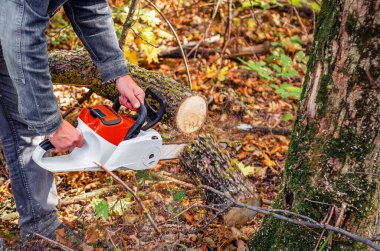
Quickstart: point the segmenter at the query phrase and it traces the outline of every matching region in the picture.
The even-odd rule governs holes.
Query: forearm
[[[103,81],[105,82],[130,73],[125,62],[123,53],[119,47],[117,37],[114,28],[111,11],[106,0],[89,1],[83,0],[69,0],[64,6],[65,12],[70,19],[76,33],[80,38],[83,43],[90,54],[99,71]]]

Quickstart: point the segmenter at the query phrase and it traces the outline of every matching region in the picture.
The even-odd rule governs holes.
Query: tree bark
[[[152,86],[159,90],[166,98],[168,102],[166,113],[162,121],[173,131],[183,134],[188,134],[198,131],[203,125],[206,119],[207,113],[207,104],[204,98],[184,85],[159,73],[146,70],[130,63],[127,63],[132,76],[136,82],[144,89],[148,86]],[[92,62],[88,53],[84,51],[64,51],[62,50],[49,53],[49,62],[52,79],[54,83],[65,84],[79,86],[84,86],[92,90],[99,95],[114,101],[118,94],[114,82],[106,85],[102,84],[102,82],[95,66]]]
[[[203,185],[208,185],[231,196],[237,200],[256,206],[260,206],[262,202],[254,186],[241,172],[237,165],[232,163],[227,151],[221,149],[217,141],[212,136],[200,136],[188,146],[186,146],[180,157],[180,166],[191,178],[196,186]],[[252,211],[245,209],[233,207],[228,209],[224,216],[225,221],[227,225],[243,225],[254,217],[256,213]],[[206,190],[204,193],[206,203],[210,205],[216,204],[216,207],[223,208],[231,204],[226,198],[218,196],[211,192]]]
[[[376,0],[355,0],[351,1],[333,0],[324,0],[317,24],[317,30],[305,80],[298,113],[291,140],[281,188],[275,204],[276,208],[288,209],[321,221],[325,218],[332,204],[339,208],[346,202],[348,206],[345,219],[340,223],[343,228],[370,239],[377,238],[380,233],[380,228],[378,223],[380,206],[379,194],[380,144],[380,39],[380,2]],[[271,218],[266,218],[261,228],[252,238],[249,244],[250,250],[313,250],[322,232],[314,231]],[[367,248],[335,235],[332,240],[332,250],[363,250]],[[329,233],[325,233],[321,243],[325,242]],[[336,224],[336,219],[334,215],[329,223]]]

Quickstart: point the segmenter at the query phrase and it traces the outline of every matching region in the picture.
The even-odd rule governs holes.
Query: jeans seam
[[[23,170],[24,168],[24,164],[21,158],[20,145],[19,141],[17,137],[18,134],[13,122],[13,120],[11,116],[6,108],[5,103],[0,98],[0,102],[2,103],[2,108],[4,113],[8,120],[11,133],[12,136],[15,144],[15,151],[17,154],[17,159],[19,163],[20,167],[19,170],[21,175],[28,199],[31,202],[32,202],[32,200],[28,181]],[[34,208],[33,203],[30,203],[31,204],[31,208],[33,220],[32,226],[35,232],[36,230],[37,232],[36,220],[36,216]]]

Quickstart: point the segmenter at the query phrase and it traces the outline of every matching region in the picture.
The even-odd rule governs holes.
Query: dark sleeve
[[[83,43],[90,54],[101,75],[103,83],[124,75],[129,74],[129,71],[122,51],[119,47],[112,17],[112,13],[106,0],[70,0],[64,4],[64,9],[66,14],[69,18],[76,33]]]

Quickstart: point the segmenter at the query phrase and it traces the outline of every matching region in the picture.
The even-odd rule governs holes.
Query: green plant
[[[109,216],[110,211],[110,207],[108,203],[108,202],[103,199],[96,198],[92,200],[92,205],[95,211],[95,218],[98,219],[101,217],[106,220]]]
[[[244,59],[238,58],[238,60],[244,64],[244,65],[240,67],[247,70],[250,70],[256,72],[259,76],[260,77],[269,80],[273,80],[273,78],[271,75],[272,72],[271,71],[267,66],[266,68],[266,62],[260,61],[256,61],[256,62],[251,60],[247,61],[242,60]]]
[[[299,99],[301,94],[302,89],[300,87],[294,86],[290,84],[284,83],[286,84],[282,84],[279,86],[278,86],[274,84],[269,85],[274,89],[275,89],[275,93],[280,95],[283,98],[292,98]]]

